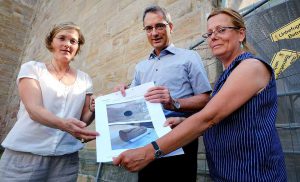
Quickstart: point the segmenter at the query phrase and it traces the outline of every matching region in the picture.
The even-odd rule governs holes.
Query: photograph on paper
[[[146,145],[157,139],[158,139],[157,133],[156,133],[153,125],[152,122],[145,122],[143,123],[122,124],[114,125],[110,125],[109,127],[110,135],[112,150],[123,149],[132,149],[145,146]]]
[[[138,99],[140,100],[135,100],[126,102],[111,104],[107,104],[107,110],[108,122],[109,124],[118,123],[125,123],[135,121],[135,122],[139,122],[150,121],[151,119],[146,103],[145,99]]]

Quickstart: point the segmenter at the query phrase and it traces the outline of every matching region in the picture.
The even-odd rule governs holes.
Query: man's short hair
[[[153,5],[148,7],[144,10],[143,17],[143,24],[144,22],[144,21],[146,14],[151,12],[152,13],[158,13],[158,12],[162,13],[164,20],[166,20],[167,23],[172,23],[170,14],[168,13],[166,9],[161,7],[157,5]]]

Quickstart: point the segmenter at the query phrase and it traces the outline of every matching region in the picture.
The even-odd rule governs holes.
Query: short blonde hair
[[[66,22],[64,23],[63,23],[55,25],[54,26],[50,32],[47,35],[45,39],[45,44],[47,49],[51,52],[53,51],[52,42],[54,38],[60,31],[65,30],[75,30],[77,31],[79,35],[78,44],[78,48],[75,55],[77,55],[80,51],[81,46],[85,43],[85,39],[80,29],[80,27],[72,22]]]

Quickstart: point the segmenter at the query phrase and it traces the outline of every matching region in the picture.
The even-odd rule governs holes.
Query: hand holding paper
[[[151,148],[153,146],[148,145],[146,146],[141,148],[130,150],[128,150],[122,153],[117,157],[113,159],[113,164],[118,166],[123,167],[127,170],[131,172],[136,172],[140,170],[146,166],[152,161],[154,160],[154,149],[153,152],[148,152],[147,154],[147,148],[151,151],[152,151]]]
[[[163,86],[155,86],[148,89],[146,94],[145,95],[145,99],[150,102],[153,103],[159,103],[163,104],[164,108],[172,110],[173,109],[172,102],[172,98],[170,94],[170,92],[168,88]]]

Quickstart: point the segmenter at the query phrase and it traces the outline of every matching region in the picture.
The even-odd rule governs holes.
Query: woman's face
[[[62,59],[68,61],[72,60],[75,56],[78,49],[78,43],[79,35],[77,31],[73,29],[68,29],[70,30],[62,30],[55,35],[51,44],[53,49],[52,48],[52,52],[53,54],[55,59],[62,60]]]
[[[245,33],[244,29],[238,29],[240,28],[234,26],[232,22],[232,20],[230,16],[226,14],[219,14],[210,18],[207,23],[207,32],[212,34],[207,38],[208,44],[212,51],[213,55],[214,55],[220,59],[223,60],[231,59],[235,58],[236,54],[240,54],[241,53],[240,44],[243,40],[245,37]]]

